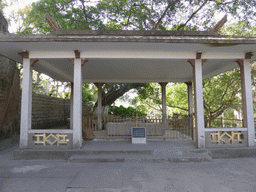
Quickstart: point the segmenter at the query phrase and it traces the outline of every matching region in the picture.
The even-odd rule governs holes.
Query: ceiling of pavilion
[[[28,42],[0,42],[0,53],[14,60],[22,63],[22,57],[17,53],[21,50],[27,50],[32,58],[37,58],[40,60],[34,65],[33,69],[46,74],[57,80],[64,81],[73,81],[73,64],[67,59],[74,57],[74,50],[79,50],[81,53],[81,58],[89,59],[82,68],[83,81],[86,82],[166,82],[181,82],[192,81],[193,77],[192,69],[191,65],[186,61],[189,59],[194,59],[197,51],[202,51],[202,58],[207,60],[203,66],[203,79],[234,68],[238,66],[234,61],[244,57],[244,53],[249,51],[256,52],[256,48],[255,44],[244,44],[220,45],[193,43],[155,43],[133,42],[85,42],[42,42],[38,41]],[[254,55],[252,60],[256,59]]]
[[[187,61],[187,59],[138,59],[130,58],[132,59],[122,58],[90,58],[88,62],[87,61],[83,67],[82,65],[82,74],[84,82],[127,82],[125,83],[134,82],[181,82],[192,81],[193,77],[192,66]],[[66,81],[72,81],[74,72],[73,65],[69,60],[65,59],[43,59],[36,63],[33,69],[44,73],[59,80]],[[203,64],[203,73],[204,79],[211,76],[233,68],[238,66],[233,60],[222,59],[218,60],[209,60]]]

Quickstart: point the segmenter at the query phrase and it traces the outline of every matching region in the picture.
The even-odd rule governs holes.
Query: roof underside
[[[191,65],[186,61],[189,59],[195,59],[197,51],[202,51],[202,59],[207,59],[203,66],[203,77],[206,78],[237,67],[235,60],[243,58],[246,52],[256,52],[256,42],[255,38],[244,38],[228,39],[223,37],[199,36],[157,36],[126,36],[113,36],[99,35],[95,36],[73,35],[69,35],[28,36],[10,35],[1,35],[0,44],[0,54],[22,63],[22,59],[18,52],[22,50],[28,50],[30,58],[35,58],[40,60],[33,66],[35,70],[48,75],[55,79],[62,81],[73,81],[73,64],[67,59],[75,57],[74,50],[79,50],[81,54],[81,58],[89,59],[82,68],[83,82],[134,82],[181,82],[192,81],[193,74]],[[255,56],[251,58],[255,61]]]

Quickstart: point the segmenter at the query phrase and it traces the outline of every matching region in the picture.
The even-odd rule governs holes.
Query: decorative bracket
[[[88,62],[88,59],[82,59],[82,62],[81,63],[83,67],[85,63]]]
[[[196,59],[201,59],[202,53],[202,51],[198,51],[196,54]]]
[[[195,59],[190,59],[186,61],[189,62],[193,68],[195,65]],[[204,65],[202,64],[208,61],[207,60],[207,59],[202,59],[201,61],[202,63],[200,64]]]
[[[161,87],[165,87],[168,83],[169,82],[159,82],[159,83]]]
[[[39,61],[39,59],[30,59],[31,66],[33,67],[35,64],[35,63]]]
[[[206,61],[207,63],[207,59],[202,59],[202,66]]]
[[[253,54],[252,52],[246,52],[245,55],[245,59],[252,59],[250,58],[254,55]],[[238,59],[234,61],[237,62],[240,67],[243,65],[244,61],[244,59]]]
[[[29,52],[27,50],[23,50],[17,53],[20,55],[24,58],[29,58]]]
[[[88,62],[88,59],[81,59],[81,64],[83,67],[85,63]],[[74,58],[69,58],[68,60],[74,65]]]
[[[184,82],[188,85],[186,86],[192,86],[192,82]]]
[[[245,55],[245,59],[252,59],[250,58],[254,55],[253,54],[252,52],[246,52]]]
[[[68,58],[68,59],[74,66],[74,58]]]
[[[99,82],[95,82],[94,85],[98,88],[100,86],[102,86],[106,83]]]
[[[242,59],[238,59],[234,61],[237,62],[240,67],[243,65],[244,60]]]
[[[189,62],[193,68],[195,65],[195,59],[190,59],[186,61]]]
[[[75,58],[77,59],[80,59],[80,52],[78,50],[74,50],[75,54]]]

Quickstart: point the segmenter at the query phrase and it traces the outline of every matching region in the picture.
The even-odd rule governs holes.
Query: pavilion
[[[33,148],[35,143],[45,145],[45,139],[51,144],[55,143],[59,146],[73,148],[81,148],[82,144],[82,82],[96,82],[100,91],[103,83],[129,83],[160,82],[165,96],[165,86],[167,82],[187,82],[189,97],[189,114],[193,114],[192,89],[192,81],[194,85],[194,96],[196,135],[197,148],[228,146],[246,146],[251,147],[255,146],[255,136],[251,81],[250,62],[256,59],[253,54],[256,50],[256,37],[229,37],[219,35],[217,31],[101,31],[85,30],[81,31],[56,29],[54,35],[24,35],[4,33],[0,34],[0,54],[23,64],[23,80],[21,113],[20,149]],[[232,69],[240,65],[242,86],[243,116],[243,127],[237,128],[205,128],[204,117],[202,80]],[[48,75],[55,79],[60,81],[73,83],[71,115],[71,128],[64,130],[37,130],[31,129],[32,91],[32,69]],[[163,110],[163,117],[167,112]]]

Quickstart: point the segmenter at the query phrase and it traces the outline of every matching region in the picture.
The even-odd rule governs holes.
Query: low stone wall
[[[109,136],[131,136],[131,129],[132,127],[136,127],[136,123],[129,122],[125,123],[115,123],[109,122],[106,124],[107,134]],[[146,129],[146,136],[163,136],[165,132],[165,130],[162,124],[160,123],[140,123],[139,122],[138,127],[145,127]]]

